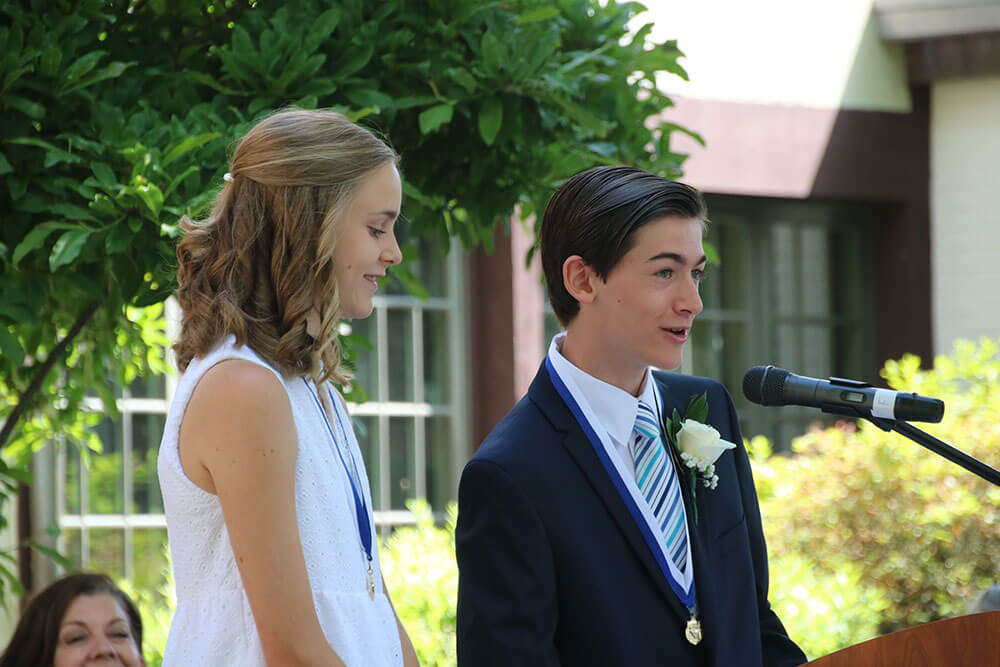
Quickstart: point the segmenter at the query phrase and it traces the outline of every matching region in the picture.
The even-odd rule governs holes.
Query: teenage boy
[[[573,176],[549,201],[541,227],[541,256],[551,304],[566,333],[556,336],[527,394],[492,432],[464,470],[460,485],[456,547],[459,570],[458,660],[461,667],[519,666],[792,666],[807,661],[769,606],[766,550],[751,472],[730,395],[717,381],[654,371],[678,366],[695,317],[703,307],[697,290],[706,262],[701,240],[707,214],[700,194],[691,187],[629,167],[598,167]],[[709,440],[701,450],[684,448],[704,461],[681,456],[678,444],[700,429]],[[689,434],[677,438],[671,423],[675,408]],[[704,393],[708,411],[691,401]]]

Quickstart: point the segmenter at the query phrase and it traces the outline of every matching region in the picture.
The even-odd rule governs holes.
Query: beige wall
[[[934,337],[935,353],[948,353],[958,338],[1000,337],[1000,75],[945,81],[933,85],[931,108],[931,231]]]
[[[652,42],[676,39],[686,58],[681,61],[691,78],[688,83],[674,76],[664,76],[657,84],[666,92],[699,99],[811,107],[908,112],[911,108],[902,46],[884,43],[879,37],[871,0],[697,0],[653,0],[644,4],[650,9],[636,18],[635,27],[653,21]]]

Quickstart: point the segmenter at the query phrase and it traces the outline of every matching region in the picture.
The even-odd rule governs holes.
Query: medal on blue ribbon
[[[545,362],[546,369],[555,388],[584,432],[638,528],[673,591],[691,615],[685,627],[685,637],[689,643],[696,646],[702,639],[702,629],[697,616],[696,594],[693,576],[687,591],[674,577],[668,564],[661,542],[653,533],[615,465],[611,460],[597,433],[547,355]],[[664,447],[668,445],[664,437]]]
[[[302,378],[317,406],[329,433],[334,449],[337,453],[350,483],[355,506],[356,519],[362,548],[367,560],[367,588],[371,599],[374,599],[375,591],[372,548],[373,540],[370,517],[361,483],[360,475],[353,457],[348,450],[348,455],[352,460],[350,469],[339,446],[329,419],[317,393],[305,378]],[[346,445],[347,441],[346,427],[341,420],[339,412],[334,410]],[[328,387],[328,392],[332,407],[335,398]]]

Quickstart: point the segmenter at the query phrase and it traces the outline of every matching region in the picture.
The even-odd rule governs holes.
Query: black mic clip
[[[819,406],[822,412],[827,413],[856,418],[883,421],[891,421],[871,417],[869,413],[859,408],[848,405],[827,402],[823,401]],[[835,377],[827,377],[827,381],[832,385],[845,388],[845,390],[874,389],[874,386],[869,383],[850,379]],[[886,430],[892,429],[878,423],[877,425]]]

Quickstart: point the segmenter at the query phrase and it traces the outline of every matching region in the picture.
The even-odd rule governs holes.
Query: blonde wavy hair
[[[337,112],[326,110],[283,109],[257,123],[239,142],[231,159],[230,172],[209,217],[201,222],[185,217],[180,221],[185,234],[178,246],[178,299],[183,312],[181,335],[174,348],[179,368],[183,371],[194,357],[206,355],[225,335],[234,334],[238,344],[247,345],[286,376],[308,376],[319,382],[329,379],[342,385],[351,379],[342,362],[338,333],[340,298],[332,261],[339,218],[365,176],[386,163],[399,164],[398,155],[382,140]]]

